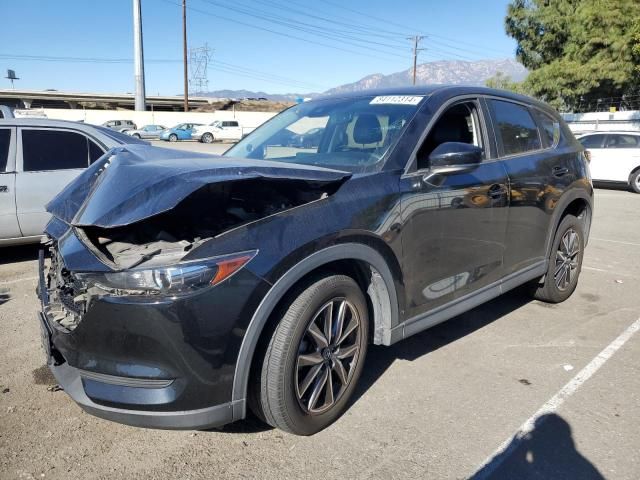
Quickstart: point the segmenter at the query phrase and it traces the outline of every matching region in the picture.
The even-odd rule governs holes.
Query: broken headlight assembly
[[[89,288],[95,287],[117,295],[181,295],[218,284],[230,277],[242,268],[257,254],[256,250],[201,260],[190,261],[162,267],[138,268],[118,272],[98,273],[79,273],[75,276]]]

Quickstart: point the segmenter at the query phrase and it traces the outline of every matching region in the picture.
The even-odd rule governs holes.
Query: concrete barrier
[[[151,111],[141,112],[129,110],[101,110],[79,109],[53,109],[45,108],[37,110],[51,119],[55,119],[75,121],[81,121],[92,124],[100,125],[110,120],[131,120],[139,127],[150,124],[158,124],[167,127],[172,127],[180,123],[186,122],[208,124],[216,120],[237,120],[246,134],[274,116],[275,112],[216,111],[212,112],[173,112],[161,111],[155,112]]]

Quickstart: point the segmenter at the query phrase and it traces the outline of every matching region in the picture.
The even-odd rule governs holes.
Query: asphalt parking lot
[[[196,141],[187,141],[171,142],[159,140],[154,140],[150,142],[153,146],[167,148],[171,148],[179,150],[190,151],[220,155],[233,146],[233,143],[225,142],[217,142],[210,144],[206,144]]]
[[[593,226],[577,291],[567,302],[557,305],[538,303],[515,291],[390,348],[371,347],[355,401],[341,420],[314,437],[295,437],[267,427],[252,419],[217,430],[175,432],[138,429],[94,418],[82,412],[55,384],[43,363],[36,315],[38,304],[34,294],[37,247],[0,249],[0,478],[398,478],[523,478],[636,479],[640,477],[640,379],[637,366],[640,359],[640,291],[638,280],[640,276],[640,196],[623,190],[597,189]],[[210,146],[187,143],[174,146],[213,150]],[[516,435],[522,426],[527,434]]]

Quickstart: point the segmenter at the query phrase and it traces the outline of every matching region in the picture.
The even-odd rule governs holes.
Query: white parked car
[[[616,131],[585,134],[577,137],[579,141],[591,154],[590,168],[593,181],[627,183],[635,193],[640,193],[640,132]]]
[[[233,120],[225,121],[216,120],[210,124],[196,127],[192,132],[192,138],[200,141],[204,143],[211,143],[215,141],[230,140],[239,141],[243,135],[242,129],[237,121]]]

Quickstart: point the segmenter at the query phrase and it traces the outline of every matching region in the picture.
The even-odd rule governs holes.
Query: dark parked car
[[[66,392],[89,413],[128,424],[162,428],[204,428],[245,418],[248,408],[269,424],[296,434],[311,435],[335,421],[344,411],[362,373],[369,344],[391,345],[525,283],[536,299],[561,303],[576,289],[592,215],[592,186],[583,150],[556,111],[530,98],[485,88],[440,86],[364,92],[323,98],[296,105],[259,127],[220,158],[143,146],[126,146],[96,162],[48,205],[54,218],[48,226],[50,263],[41,258],[42,337],[52,371]],[[282,130],[298,122],[325,126],[316,153],[285,146],[270,148]]]

